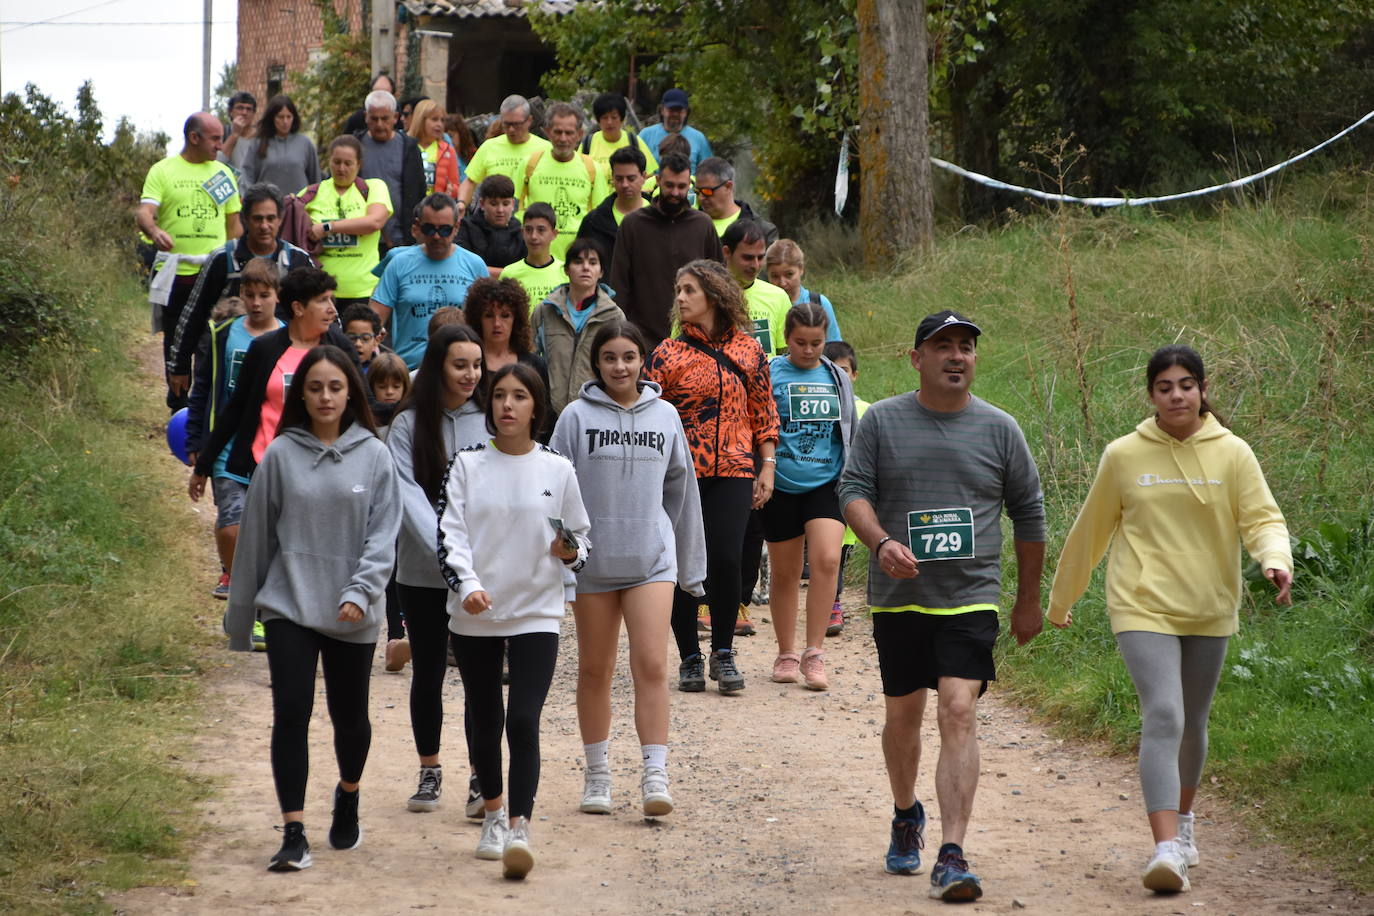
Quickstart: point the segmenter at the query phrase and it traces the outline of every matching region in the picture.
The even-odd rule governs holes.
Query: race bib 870
[[[838,392],[835,385],[830,383],[800,383],[794,382],[787,385],[787,392],[789,419],[792,422],[832,422],[840,419],[840,402]]]
[[[973,558],[975,554],[974,530],[972,512],[970,508],[944,508],[909,512],[907,518],[909,547],[919,562]]]

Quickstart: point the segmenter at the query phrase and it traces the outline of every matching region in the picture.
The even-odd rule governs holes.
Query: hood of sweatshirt
[[[1148,441],[1168,447],[1171,458],[1194,498],[1202,505],[1208,505],[1207,490],[1208,475],[1204,455],[1216,441],[1229,437],[1232,433],[1218,422],[1213,414],[1209,413],[1203,416],[1203,426],[1185,440],[1178,440],[1160,427],[1153,416],[1144,419],[1137,426],[1134,432]]]
[[[336,464],[343,463],[344,455],[365,442],[376,438],[375,434],[359,423],[352,423],[333,443],[327,444],[318,439],[313,433],[303,427],[293,426],[282,429],[279,434],[287,437],[313,455],[312,467],[319,467],[322,462],[329,460]]]

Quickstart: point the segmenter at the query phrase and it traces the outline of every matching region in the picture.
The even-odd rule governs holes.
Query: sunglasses
[[[715,186],[710,187],[695,185],[695,192],[706,198],[712,197],[716,192],[725,187],[728,182],[723,182]]]
[[[436,235],[442,238],[448,238],[455,231],[455,226],[451,224],[445,225],[436,225],[429,223],[421,223],[418,228],[424,236],[431,237]]]

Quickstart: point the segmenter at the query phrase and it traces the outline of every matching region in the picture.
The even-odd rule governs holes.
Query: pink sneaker
[[[804,685],[809,689],[819,691],[828,690],[829,684],[825,671],[823,660],[824,654],[820,649],[808,648],[802,655],[800,666]]]
[[[772,671],[771,680],[780,683],[797,683],[801,681],[800,666],[800,656],[793,652],[778,653]]]

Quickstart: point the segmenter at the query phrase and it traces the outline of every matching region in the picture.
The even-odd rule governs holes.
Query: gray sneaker
[[[731,695],[743,690],[745,686],[744,679],[736,666],[734,649],[714,651],[710,656],[709,669],[710,679],[718,681],[718,691],[723,695]]]
[[[650,817],[662,817],[673,811],[673,802],[668,789],[668,779],[666,771],[658,767],[645,766],[641,783],[644,815]]]
[[[417,792],[407,800],[407,809],[414,812],[431,812],[438,809],[442,792],[442,770],[440,766],[421,766],[419,773]]]
[[[505,848],[508,835],[510,831],[505,808],[494,812],[487,812],[484,819],[481,833],[475,854],[477,858],[487,860],[501,860]]]
[[[522,818],[519,824],[509,830],[504,850],[501,858],[503,865],[503,878],[521,880],[534,868],[535,860],[530,847],[528,821]]]

